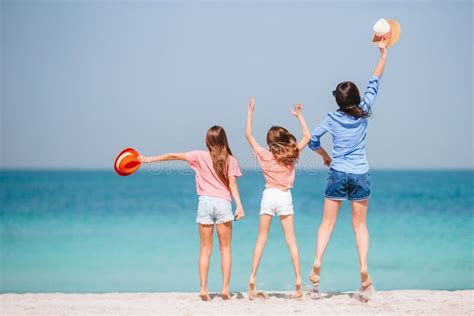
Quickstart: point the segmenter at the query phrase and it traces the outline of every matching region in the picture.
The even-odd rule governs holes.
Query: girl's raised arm
[[[292,114],[297,118],[300,124],[302,132],[302,137],[297,146],[300,152],[301,151],[306,147],[306,146],[309,142],[311,138],[311,133],[306,123],[302,112],[303,108],[303,104],[295,104],[293,110],[291,110]]]
[[[176,160],[186,160],[185,155],[184,153],[170,153],[166,154],[157,156],[148,156],[150,157],[139,155],[137,158],[140,162],[145,163],[149,163],[165,161]]]
[[[246,130],[245,135],[250,145],[254,151],[258,151],[257,150],[260,146],[253,136],[252,132],[253,114],[255,105],[255,101],[253,97],[251,97],[249,103],[248,108],[248,112],[246,126]]]

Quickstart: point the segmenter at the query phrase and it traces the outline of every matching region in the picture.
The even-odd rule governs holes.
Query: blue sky
[[[147,155],[204,148],[204,136],[208,127],[218,123],[226,128],[234,154],[243,165],[254,159],[243,135],[248,97],[252,95],[256,97],[255,136],[263,143],[267,129],[273,124],[283,125],[300,136],[297,122],[288,111],[294,102],[304,103],[306,120],[312,129],[330,111],[337,109],[331,93],[339,81],[352,80],[363,90],[377,61],[378,51],[370,42],[372,25],[379,17],[396,18],[402,24],[402,35],[399,43],[390,50],[386,69],[369,127],[367,153],[372,168],[473,168],[472,131],[472,1],[369,2],[327,1],[229,2],[63,1],[1,1],[1,168],[110,168],[115,156],[122,148],[131,146]],[[302,165],[321,166],[320,159],[307,149],[302,156]],[[329,134],[323,138],[323,146],[330,148],[331,140]]]

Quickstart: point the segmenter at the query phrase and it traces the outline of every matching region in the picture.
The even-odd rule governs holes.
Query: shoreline
[[[392,291],[377,291],[368,302],[362,302],[360,295],[356,292],[326,292],[320,293],[320,299],[313,299],[307,291],[304,300],[295,300],[288,297],[293,292],[279,291],[267,291],[270,297],[268,300],[260,300],[249,301],[246,292],[233,292],[231,300],[223,301],[219,294],[211,293],[212,300],[208,302],[201,302],[197,293],[80,293],[32,293],[18,294],[10,293],[0,294],[0,301],[2,308],[2,315],[41,315],[48,314],[77,315],[81,314],[93,315],[116,314],[124,315],[161,314],[185,315],[202,314],[305,314],[346,314],[350,313],[377,314],[418,314],[422,313],[437,314],[474,314],[474,290],[441,291],[437,290],[396,290]]]

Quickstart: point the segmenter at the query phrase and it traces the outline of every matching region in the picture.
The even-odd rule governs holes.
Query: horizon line
[[[0,172],[21,171],[45,171],[43,172],[52,171],[99,171],[103,172],[108,171],[114,172],[114,168],[98,167],[25,167],[9,167],[5,168],[0,166]],[[405,167],[373,167],[368,171],[474,171],[474,167]],[[136,173],[143,173],[150,172],[148,173],[165,172],[169,171],[171,172],[182,171],[182,169],[178,167],[170,167],[165,170],[137,170]],[[328,168],[306,168],[299,167],[295,168],[300,171],[322,171],[330,169]],[[260,168],[249,167],[241,171],[261,171]],[[191,168],[188,169],[192,170]]]

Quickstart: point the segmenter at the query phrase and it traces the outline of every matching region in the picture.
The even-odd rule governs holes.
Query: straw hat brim
[[[401,31],[401,27],[398,21],[394,20],[395,19],[391,19],[387,21],[390,25],[392,34],[390,40],[387,41],[387,43],[386,47],[388,48],[394,45],[399,40]],[[378,36],[374,35],[372,41],[374,44],[378,44],[380,42],[381,38]]]

